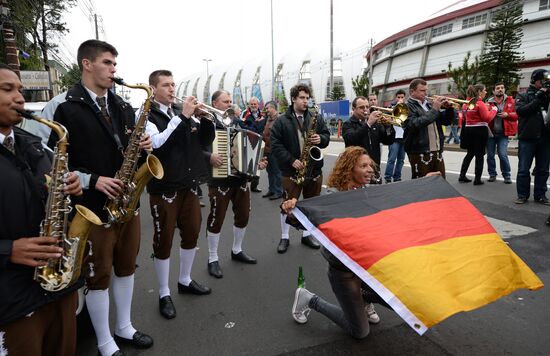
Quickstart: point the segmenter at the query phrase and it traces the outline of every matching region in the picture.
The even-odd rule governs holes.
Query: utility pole
[[[368,75],[369,85],[369,93],[372,93],[372,88],[373,82],[372,78],[373,72],[372,74],[373,68],[373,38],[370,39],[369,59],[369,71]]]
[[[98,27],[97,14],[94,14],[95,31],[95,36],[96,40],[99,40],[98,29]]]
[[[276,86],[275,80],[275,76],[274,55],[274,41],[273,34],[274,36],[273,25],[273,0],[270,0],[271,14],[271,57],[272,63],[271,67],[272,71],[272,86],[271,100],[275,100],[275,84]]]
[[[10,12],[9,6],[7,0],[0,0],[0,23],[2,31],[2,35],[5,47],[6,64],[10,66],[14,70],[19,77],[20,75],[20,64],[18,56],[17,43],[16,44],[15,34],[13,29],[12,24],[9,18]]]
[[[333,0],[330,0],[330,76],[329,93],[329,97],[332,97],[332,94],[334,86],[334,81],[333,64],[334,60],[333,53]]]

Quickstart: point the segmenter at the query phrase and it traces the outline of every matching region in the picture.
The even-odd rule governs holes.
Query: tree
[[[520,80],[519,67],[519,62],[523,60],[523,53],[518,50],[521,45],[521,41],[523,36],[522,26],[523,20],[523,2],[519,0],[502,0],[502,5],[495,13],[492,19],[484,45],[484,50],[480,57],[480,76],[482,81],[487,87],[491,87],[497,82],[502,81],[509,92],[516,90]]]
[[[74,63],[67,73],[62,75],[57,83],[61,88],[60,89],[64,91],[68,89],[81,80],[81,72],[79,66],[75,64]]]
[[[450,61],[448,65],[447,76],[453,80],[456,86],[457,96],[460,98],[467,98],[467,89],[469,85],[479,83],[479,61],[477,56],[474,57],[474,61],[470,65],[471,57],[471,53],[469,50],[464,58],[462,66],[453,69]],[[452,90],[451,84],[449,84],[448,91],[451,92]]]
[[[57,52],[57,46],[58,37],[70,31],[62,20],[63,14],[71,7],[75,5],[76,0],[29,0],[25,1],[17,0],[8,0],[11,11],[10,15],[13,19],[14,27],[17,28],[18,47],[30,53],[41,53],[42,57],[42,68],[49,72],[50,67],[48,63],[49,59],[49,51]],[[27,36],[32,37],[32,43],[28,43]],[[52,93],[50,89],[50,97]]]
[[[331,101],[335,101],[342,100],[345,96],[345,94],[341,85],[334,85],[333,89],[329,96],[329,98]]]
[[[369,79],[366,73],[364,73],[360,76],[358,75],[354,80],[352,77],[352,86],[356,96],[362,96],[367,97],[369,93]]]

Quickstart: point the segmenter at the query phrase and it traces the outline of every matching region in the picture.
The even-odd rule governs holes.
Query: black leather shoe
[[[483,185],[484,183],[484,181],[480,180],[474,180],[473,185]]]
[[[266,194],[262,195],[262,198],[267,198],[272,196],[276,194],[272,193],[274,192],[268,191]]]
[[[223,277],[223,273],[218,261],[216,261],[208,263],[208,270],[209,274],[217,278],[221,278]]]
[[[540,198],[535,198],[534,201],[540,204],[549,205],[550,205],[550,200],[544,196]]]
[[[318,249],[320,248],[320,244],[315,241],[310,234],[307,236],[302,236],[301,241],[301,243],[313,249]]]
[[[281,239],[278,245],[277,250],[278,253],[282,254],[286,252],[289,246],[289,239]]]
[[[180,283],[178,283],[178,292],[181,294],[206,295],[211,293],[211,289],[208,287],[204,286],[193,280],[192,280],[188,287]]]
[[[465,176],[459,176],[458,181],[462,183],[468,183],[473,181]]]
[[[162,316],[167,319],[172,319],[176,317],[176,312],[175,307],[172,300],[170,296],[166,296],[159,299],[159,311]]]
[[[262,192],[262,190],[256,187],[250,189],[252,190],[250,191],[258,193]]]
[[[139,332],[141,331],[136,331],[131,339],[127,339],[119,336],[115,334],[113,339],[119,344],[127,344],[140,349],[145,349],[150,348],[153,344],[153,339],[149,335]]]
[[[248,264],[256,264],[257,262],[258,261],[254,258],[248,255],[243,251],[240,252],[236,254],[231,251],[231,256],[232,260],[233,260],[241,262]]]
[[[277,200],[282,198],[282,194],[276,194],[278,195],[274,195],[268,199],[272,200]]]

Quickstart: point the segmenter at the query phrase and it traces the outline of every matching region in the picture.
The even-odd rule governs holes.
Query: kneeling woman
[[[307,322],[307,318],[311,308],[326,316],[355,338],[365,338],[369,332],[369,319],[373,324],[380,321],[371,302],[386,303],[359,278],[327,250],[323,247],[321,251],[323,256],[329,263],[328,276],[332,289],[338,301],[339,306],[332,304],[303,288],[297,288],[292,310],[292,314],[295,321],[302,324]],[[375,170],[375,164],[370,158],[362,147],[353,146],[347,148],[339,157],[328,180],[329,191],[344,191],[363,188],[372,180]],[[282,208],[287,215],[296,205],[297,199],[292,199],[284,202]]]

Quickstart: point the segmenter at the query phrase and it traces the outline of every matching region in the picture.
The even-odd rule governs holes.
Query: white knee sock
[[[208,262],[210,263],[211,262],[218,261],[218,248],[220,236],[220,233],[215,234],[210,232],[207,232],[208,247],[209,253],[209,257]]]
[[[102,355],[111,355],[119,349],[111,335],[109,324],[109,296],[108,289],[103,290],[89,290],[86,296],[86,303],[90,318],[96,334],[98,348]]]
[[[288,216],[284,214],[280,214],[281,229],[282,233],[281,235],[281,239],[289,239],[289,235],[290,225],[285,222],[287,217]]]
[[[303,230],[302,236],[304,237],[306,237],[312,234],[307,230],[306,230],[304,232]]]
[[[133,327],[131,321],[131,307],[133,294],[134,280],[134,276],[133,274],[129,276],[119,277],[113,274],[112,287],[113,297],[116,309],[116,313],[115,334],[124,338],[131,339],[136,331]]]
[[[154,265],[157,276],[157,278],[159,285],[159,298],[162,298],[166,296],[170,296],[169,280],[170,262],[170,258],[164,259],[160,259],[154,258]]]
[[[245,234],[246,230],[246,226],[245,228],[239,228],[235,226],[233,226],[234,239],[233,242],[232,252],[236,254],[240,253],[242,250],[242,244]]]
[[[191,273],[192,267],[196,252],[196,248],[188,249],[182,249],[180,246],[180,260],[179,283],[184,284],[182,285],[188,286],[192,281],[191,277]]]

